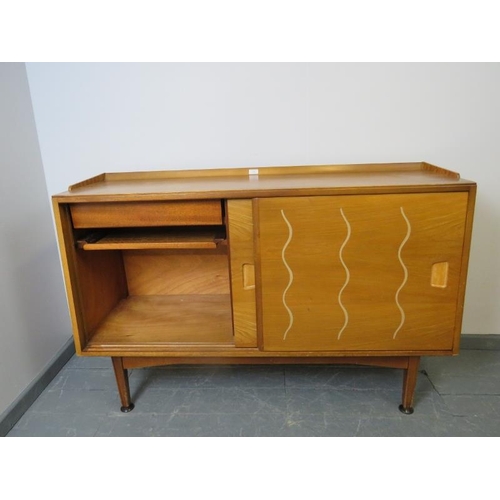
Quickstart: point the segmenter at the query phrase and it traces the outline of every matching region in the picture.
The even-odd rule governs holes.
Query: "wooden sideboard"
[[[397,164],[336,165],[122,173],[106,173],[71,186],[68,191],[52,197],[76,349],[79,355],[112,357],[123,411],[132,410],[127,369],[172,364],[340,363],[399,368],[404,370],[401,411],[411,414],[420,356],[458,354],[476,186],[453,172],[423,162]]]

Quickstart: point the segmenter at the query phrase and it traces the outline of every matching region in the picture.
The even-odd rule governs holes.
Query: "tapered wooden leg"
[[[404,373],[403,388],[402,403],[399,408],[401,412],[407,414],[411,414],[414,412],[413,405],[414,392],[416,386],[420,357],[408,357],[408,366]]]
[[[130,392],[128,376],[128,372],[123,366],[123,358],[119,357],[112,357],[112,361],[116,379],[120,397],[122,405],[120,410],[125,413],[132,411],[134,409],[134,405],[130,399]]]

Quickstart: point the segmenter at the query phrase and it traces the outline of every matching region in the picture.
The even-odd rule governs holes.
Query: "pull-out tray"
[[[142,228],[114,229],[103,231],[92,232],[77,242],[77,247],[86,250],[128,250],[151,249],[214,249],[226,244],[225,228],[221,226],[212,226],[204,227],[190,226],[192,227]]]

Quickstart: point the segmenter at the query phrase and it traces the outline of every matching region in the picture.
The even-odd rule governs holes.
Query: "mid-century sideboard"
[[[459,348],[476,185],[451,171],[422,162],[416,163],[248,168],[187,171],[161,171],[102,174],[71,186],[68,191],[52,197],[76,349],[80,356],[111,356],[124,413],[132,409],[127,369],[172,364],[336,363],[399,368],[404,370],[401,411],[411,414],[420,356],[457,355]]]

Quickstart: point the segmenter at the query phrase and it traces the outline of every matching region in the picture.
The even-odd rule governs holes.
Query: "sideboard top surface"
[[[327,165],[194,170],[105,173],[70,186],[68,191],[54,196],[55,200],[61,202],[87,202],[133,200],[157,200],[217,198],[239,198],[299,195],[303,196],[316,195],[399,192],[447,190],[467,190],[476,183],[459,178],[459,174],[424,162],[410,163],[363,164],[357,165]]]

